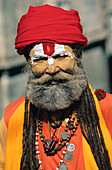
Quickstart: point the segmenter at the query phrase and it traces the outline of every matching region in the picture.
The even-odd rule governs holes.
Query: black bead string
[[[79,119],[77,117],[77,122],[76,122],[74,127],[74,123],[76,116],[73,118],[72,117],[70,114],[69,119],[66,125],[65,130],[66,132],[70,131],[70,136],[68,133],[68,136],[66,140],[63,140],[62,137],[58,143],[57,147],[54,147],[53,150],[52,150],[46,153],[49,155],[55,155],[57,152],[58,151],[62,149],[66,144],[68,141],[68,144],[72,136],[74,136],[74,134],[76,131],[79,123]],[[40,136],[41,141],[43,142],[43,145],[44,147],[45,137],[42,133],[43,121],[42,120],[38,120],[38,124]]]

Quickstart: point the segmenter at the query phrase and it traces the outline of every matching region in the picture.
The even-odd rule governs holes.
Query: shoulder
[[[112,139],[112,94],[106,93],[105,92],[105,97],[103,98],[104,97],[100,98],[100,101],[98,98],[100,107],[100,108],[104,119],[108,129],[110,133]],[[99,97],[97,96],[96,94],[97,98]]]
[[[109,113],[112,113],[112,94],[108,93],[107,92],[105,98],[101,99],[99,102],[100,107],[103,112],[108,112],[109,110]]]
[[[106,97],[103,99],[99,101],[99,103],[103,116],[105,120],[105,121],[109,123],[110,120],[112,123],[112,94],[106,93]]]
[[[9,120],[19,106],[23,101],[24,103],[25,97],[25,96],[22,97],[16,100],[7,106],[4,111],[4,121],[7,127],[8,127]]]
[[[96,89],[95,94],[98,100],[102,111],[105,111],[106,110],[107,112],[107,108],[110,109],[112,108],[112,94],[107,93],[105,90],[101,89]]]

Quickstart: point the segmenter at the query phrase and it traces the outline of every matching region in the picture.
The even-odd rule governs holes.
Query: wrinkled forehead
[[[53,43],[41,43],[34,46],[34,53],[38,54],[42,56],[50,56],[61,55],[65,54],[65,53],[71,57],[72,55],[73,50],[70,46],[61,44]]]

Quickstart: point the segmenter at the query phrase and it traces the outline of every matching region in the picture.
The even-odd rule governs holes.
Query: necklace
[[[35,140],[35,145],[36,153],[36,157],[38,160],[37,159],[37,164],[41,165],[40,166],[40,169],[43,170],[42,165],[42,161],[41,163],[40,157],[39,146],[38,137],[39,133],[38,122],[37,123],[36,127]]]
[[[46,139],[48,140],[45,140],[45,136],[43,136],[42,131],[43,124],[42,121],[38,120],[37,125],[35,142],[36,156],[37,159],[38,157],[38,162],[40,166],[40,169],[43,170],[42,165],[42,163],[40,159],[40,154],[38,146],[39,146],[38,137],[39,132],[40,134],[40,138],[43,143],[44,149],[47,155],[54,155],[65,146],[65,147],[62,153],[62,158],[61,156],[60,162],[57,168],[56,169],[56,170],[60,169],[61,165],[65,164],[63,162],[64,155],[66,154],[66,149],[72,136],[73,136],[77,128],[79,121],[78,117],[77,119],[77,123],[76,121],[75,126],[73,125],[76,117],[76,113],[75,116],[73,118],[70,116],[65,128],[65,130],[66,131],[62,132],[60,141],[58,142],[57,146],[54,145],[55,141],[51,139],[52,140]],[[47,147],[44,145],[46,145],[47,142]],[[52,134],[55,134],[55,130],[54,133]],[[58,133],[60,131],[59,129]],[[49,128],[49,125],[48,126]],[[58,139],[58,136],[57,137]],[[47,151],[46,149],[47,148]]]
[[[61,126],[59,126],[58,133],[58,134],[56,138],[55,133],[57,129],[57,127],[55,127],[55,132],[54,130],[53,136],[51,132],[50,122],[48,120],[48,126],[50,134],[51,139],[52,139],[56,142],[58,142],[59,135]],[[51,126],[52,126],[52,125],[51,124]]]
[[[74,122],[76,117],[76,113],[75,115],[72,119],[72,117],[70,114],[69,119],[66,125],[65,130],[61,135],[61,137],[60,141],[59,141],[57,146],[55,148],[56,141],[52,139],[51,140],[49,139],[45,140],[45,137],[42,133],[43,122],[41,121],[37,121],[40,123],[38,123],[40,135],[41,140],[43,143],[43,144],[46,154],[51,155],[53,155],[57,153],[57,151],[61,150],[66,144],[66,142],[70,142],[69,141],[74,134],[77,128],[79,120],[77,118],[77,122],[76,122],[74,127]],[[68,134],[68,132],[70,129],[70,134]]]

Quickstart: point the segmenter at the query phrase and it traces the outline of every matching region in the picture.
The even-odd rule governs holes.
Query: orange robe
[[[5,165],[5,170],[20,170],[20,164],[22,153],[22,139],[23,131],[24,111],[24,97],[22,97],[8,106],[5,110],[4,117],[4,121],[7,128],[7,139],[6,146]],[[97,170],[98,168],[95,161],[91,151],[90,147],[83,136],[81,132],[80,126],[79,124],[77,130],[75,134],[71,139],[69,143],[71,143],[75,145],[75,150],[72,152],[73,158],[71,161],[66,161],[64,158],[64,162],[68,165],[68,170],[90,170],[92,169]],[[94,95],[94,97],[96,105],[96,108],[98,112],[100,123],[100,124],[104,138],[105,143],[108,150],[110,159],[111,161],[111,166],[112,164],[112,113],[112,95],[108,94],[104,97],[106,98],[101,100],[98,105],[98,101]],[[40,140],[40,136],[39,139],[39,144],[40,158],[42,162],[42,164],[43,170],[51,170],[56,169],[56,168],[59,164],[63,149],[60,151],[54,156],[47,156],[44,152],[44,150],[42,142]],[[43,134],[44,134],[46,138],[50,138],[48,127],[47,123],[43,122]],[[60,132],[60,135],[64,130],[65,122],[63,122]],[[0,170],[4,170],[0,167],[1,168]]]

